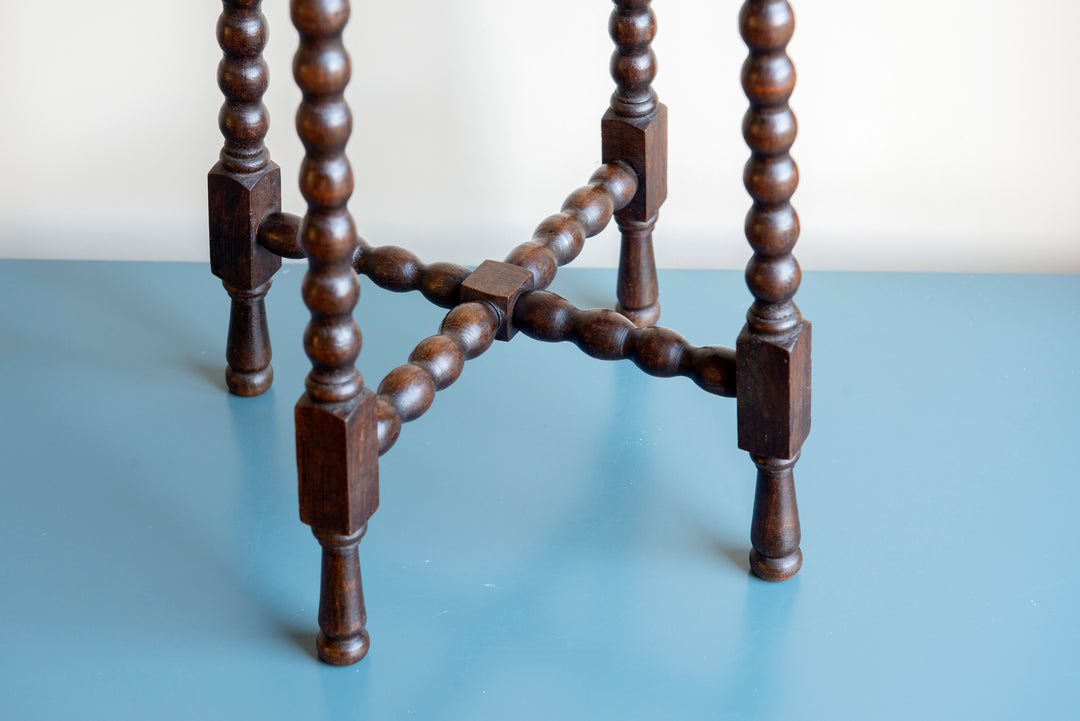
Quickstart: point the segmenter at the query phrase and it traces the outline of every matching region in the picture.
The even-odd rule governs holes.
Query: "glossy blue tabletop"
[[[313,658],[320,548],[298,516],[291,414],[308,366],[299,341],[307,314],[298,295],[302,266],[285,266],[267,299],[277,381],[268,395],[250,400],[228,396],[222,378],[228,298],[204,265],[1,261],[0,274],[0,719],[769,719],[1074,719],[1080,706],[1079,529],[1080,276],[806,273],[798,301],[814,325],[814,427],[796,470],[806,564],[794,580],[775,585],[750,577],[746,561],[755,472],[735,444],[735,401],[706,395],[686,379],[651,379],[627,362],[596,362],[568,344],[543,345],[521,335],[477,358],[381,461],[381,505],[360,548],[373,650],[358,666],[331,669]],[[697,344],[733,344],[749,300],[739,272],[661,272],[663,321]],[[365,335],[360,367],[371,387],[439,325],[443,312],[416,295],[392,295],[366,283],[357,316]],[[564,270],[553,289],[586,307],[611,304],[614,271]]]

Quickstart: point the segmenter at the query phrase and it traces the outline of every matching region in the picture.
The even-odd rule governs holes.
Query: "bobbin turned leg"
[[[799,233],[799,220],[789,201],[797,186],[798,172],[789,152],[796,135],[796,121],[787,103],[795,84],[795,71],[785,51],[794,29],[794,20],[788,0],[747,0],[740,13],[740,31],[751,52],[742,70],[742,84],[751,105],[744,118],[743,133],[752,153],[744,172],[744,183],[754,202],[746,220],[746,235],[754,253],[746,269],[746,282],[755,300],[747,314],[747,323],[739,337],[736,350],[736,386],[740,448],[749,451],[758,471],[751,537],[751,571],[766,580],[783,580],[796,574],[801,567],[800,526],[792,470],[810,428],[811,328],[793,301],[802,274],[792,253]]]
[[[611,63],[611,73],[616,85],[610,108],[601,120],[603,163],[622,161],[630,165],[639,177],[638,191],[630,204],[615,215],[622,236],[617,289],[618,311],[642,327],[654,324],[659,318],[658,290],[652,236],[659,209],[667,194],[667,108],[659,102],[651,84],[656,74],[656,59],[650,45],[656,33],[656,19],[648,0],[613,0],[615,5],[608,28],[616,47]]]
[[[291,15],[301,39],[294,61],[294,76],[303,96],[296,118],[297,131],[306,151],[300,176],[300,189],[308,208],[299,228],[300,245],[310,264],[302,285],[303,298],[312,316],[304,336],[305,350],[313,365],[306,382],[307,391],[295,406],[301,519],[311,526],[323,549],[318,649],[323,661],[342,666],[358,661],[367,653],[368,640],[357,545],[378,505],[378,441],[375,395],[365,387],[355,363],[361,348],[361,334],[351,314],[359,298],[359,284],[352,264],[358,247],[357,233],[347,206],[353,187],[352,171],[344,151],[351,132],[352,116],[343,94],[350,77],[349,58],[341,39],[350,13],[348,0],[291,0]]]
[[[367,529],[367,522],[378,506],[378,445],[376,396],[366,388],[359,396],[340,404],[321,404],[306,393],[295,408],[301,520],[310,525],[322,548],[322,564],[317,647],[320,658],[333,665],[350,665],[366,656],[369,644],[357,546]]]
[[[267,23],[260,11],[261,0],[224,0],[216,34],[224,54],[218,70],[218,83],[225,97],[218,121],[224,140],[219,161],[208,174],[210,258],[212,272],[222,280],[232,300],[226,355],[227,361],[226,382],[230,391],[241,396],[256,396],[268,390],[272,382],[271,349],[263,301],[274,274],[281,266],[281,259],[260,246],[256,239],[259,224],[266,215],[280,211],[280,169],[270,161],[264,140],[268,127],[268,113],[261,100],[268,83],[268,71],[262,56],[268,33]]]

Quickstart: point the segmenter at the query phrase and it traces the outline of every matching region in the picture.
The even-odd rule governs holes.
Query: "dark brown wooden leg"
[[[311,317],[304,336],[305,351],[312,363],[304,394],[295,406],[300,517],[311,526],[323,549],[318,650],[323,661],[341,666],[359,661],[367,652],[368,640],[357,545],[378,505],[377,397],[363,385],[363,378],[354,365],[361,348],[361,333],[351,314],[359,298],[359,285],[353,266],[359,240],[347,204],[353,188],[352,172],[344,151],[351,132],[352,116],[343,96],[350,74],[349,58],[341,39],[350,13],[348,0],[292,0],[291,14],[301,40],[294,61],[294,75],[303,96],[297,115],[297,130],[306,151],[300,185],[308,210],[299,227],[300,245],[310,264],[301,289]]]
[[[750,555],[751,568],[756,575],[766,580],[777,581],[792,577],[801,569],[802,555],[800,548],[801,532],[793,476],[793,468],[797,459],[786,460],[751,456],[758,469],[751,537],[753,549]]]
[[[652,326],[658,321],[660,313],[658,298],[658,286],[653,248],[652,235],[657,219],[656,215],[642,222],[619,218],[617,222],[622,237],[618,272],[617,293],[618,303],[616,310],[640,327]]]
[[[651,84],[656,74],[656,59],[650,45],[656,33],[656,19],[648,0],[613,0],[615,5],[608,29],[617,49],[612,56],[611,72],[616,84],[610,108],[602,120],[603,162],[624,161],[639,175],[638,191],[630,204],[615,216],[622,235],[617,290],[618,303],[617,310],[640,326],[652,325],[658,320],[660,312],[652,236],[658,212],[667,194],[667,108],[659,102]]]
[[[358,550],[359,541],[366,531],[366,526],[350,536],[314,531],[322,547],[322,566],[320,603],[318,616],[320,629],[317,639],[317,649],[321,659],[333,665],[349,665],[362,659],[369,649],[370,641],[366,627],[366,612],[363,595]]]
[[[241,396],[256,396],[268,390],[272,382],[271,349],[263,300],[275,272],[280,268],[282,259],[258,245],[257,238],[259,224],[267,215],[280,211],[280,169],[270,161],[264,140],[268,127],[268,113],[261,100],[268,83],[268,72],[261,53],[267,38],[267,24],[260,12],[260,0],[224,0],[217,35],[223,54],[217,77],[225,99],[218,121],[225,141],[219,159],[208,175],[210,256],[212,273],[221,278],[232,300],[227,348],[226,382],[230,391]]]
[[[793,301],[802,274],[792,252],[799,234],[799,220],[789,201],[798,185],[798,171],[789,153],[796,134],[796,121],[787,103],[795,84],[795,71],[785,50],[794,30],[794,18],[787,0],[746,0],[740,15],[740,31],[751,52],[743,67],[742,80],[750,105],[743,122],[743,135],[752,152],[744,172],[744,183],[754,202],[746,220],[746,235],[754,253],[746,269],[746,282],[755,300],[747,314],[747,323],[739,337],[736,352],[739,447],[750,452],[758,471],[752,530],[751,571],[767,580],[783,580],[796,574],[801,566],[800,527],[793,480],[793,468],[810,427],[810,327]]]
[[[227,387],[232,393],[242,396],[257,396],[270,388],[273,380],[273,370],[271,366],[271,349],[264,300],[272,281],[268,281],[252,291],[223,283],[231,299],[231,309],[226,354],[227,363],[226,376]]]

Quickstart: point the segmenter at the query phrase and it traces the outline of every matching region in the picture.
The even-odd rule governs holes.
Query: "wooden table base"
[[[344,152],[353,124],[344,95],[351,67],[341,36],[349,17],[349,0],[291,0],[292,19],[301,39],[292,69],[303,96],[295,124],[306,151],[299,184],[308,207],[304,217],[281,212],[279,170],[264,145],[269,116],[262,102],[269,75],[262,53],[269,31],[258,0],[224,0],[217,35],[224,54],[217,77],[225,99],[219,118],[225,146],[208,178],[211,267],[231,296],[226,378],[230,392],[251,397],[267,391],[273,379],[264,299],[283,257],[308,259],[302,294],[311,316],[303,344],[313,366],[295,411],[301,519],[311,527],[323,550],[318,650],[323,661],[343,666],[362,659],[369,645],[357,547],[378,504],[378,458],[396,443],[403,424],[426,413],[437,393],[458,379],[466,361],[520,332],[543,341],[571,341],[593,358],[631,360],[651,376],[687,376],[709,393],[737,398],[739,447],[749,452],[758,470],[751,534],[751,570],[763,579],[782,580],[797,574],[802,560],[793,468],[810,427],[810,326],[792,300],[800,283],[800,267],[791,253],[799,234],[799,219],[789,203],[799,176],[790,154],[797,124],[788,104],[796,76],[785,49],[795,26],[788,0],[747,0],[740,13],[740,32],[749,49],[741,80],[750,103],[742,131],[751,153],[743,178],[754,203],[746,218],[746,235],[753,251],[745,276],[754,300],[735,348],[691,346],[675,331],[654,325],[660,314],[652,235],[666,193],[667,110],[651,86],[657,63],[650,46],[657,28],[649,0],[615,0],[609,30],[616,47],[610,67],[616,88],[601,124],[603,165],[503,261],[486,260],[474,270],[450,263],[425,264],[409,251],[394,246],[371,247],[359,237],[347,205],[353,189],[352,171]],[[362,340],[352,314],[359,296],[358,273],[393,291],[419,291],[430,301],[449,310],[437,333],[419,342],[406,363],[391,371],[373,392],[355,366]],[[559,267],[568,263],[614,218],[622,235],[616,310],[581,310],[547,290]]]

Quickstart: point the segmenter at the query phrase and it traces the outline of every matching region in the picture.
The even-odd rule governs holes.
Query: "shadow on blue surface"
[[[6,472],[0,514],[3,584],[0,602],[0,718],[677,718],[1065,718],[1077,705],[1078,579],[1050,549],[1071,548],[1080,493],[1071,453],[1077,434],[1080,278],[1065,276],[961,276],[807,273],[799,299],[815,326],[815,426],[796,472],[807,562],[799,577],[783,584],[762,583],[746,571],[754,467],[735,446],[734,402],[704,395],[690,381],[651,379],[627,363],[601,363],[564,344],[545,345],[520,337],[474,360],[382,461],[382,504],[361,547],[373,651],[359,666],[335,670],[313,661],[319,549],[297,516],[291,416],[308,366],[298,340],[306,321],[296,265],[280,274],[267,301],[275,350],[276,387],[259,399],[238,399],[223,393],[222,360],[228,310],[225,293],[202,265],[0,262],[0,399],[0,448]],[[701,308],[741,309],[748,302],[738,273],[662,273],[665,321],[695,343],[733,342],[743,311],[714,315]],[[437,326],[442,313],[414,295],[394,295],[366,286],[358,314],[366,338],[360,366],[371,386]],[[611,271],[567,271],[556,289],[581,302],[607,296]]]

